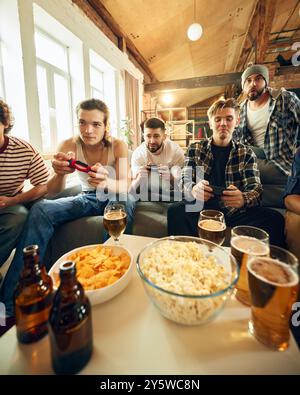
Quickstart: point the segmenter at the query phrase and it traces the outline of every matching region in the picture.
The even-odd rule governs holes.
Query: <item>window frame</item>
[[[105,88],[104,84],[105,72],[98,67],[92,63],[90,63],[90,76],[91,74],[91,70],[93,69],[100,74],[101,74],[102,82],[102,91],[100,90],[95,86],[91,83],[91,78],[90,81],[90,91],[91,97],[94,97],[93,93],[93,89],[103,95],[102,96],[101,100],[105,101]]]
[[[74,135],[74,127],[75,129],[74,121],[72,113],[73,104],[72,97],[72,80],[70,70],[70,66],[69,47],[61,42],[39,27],[40,26],[35,25],[35,32],[45,36],[46,38],[55,42],[62,47],[63,47],[66,52],[68,72],[67,72],[52,64],[38,57],[35,52],[36,60],[36,70],[38,66],[39,66],[45,69],[46,73],[47,86],[47,90],[49,110],[49,116],[50,134],[51,144],[50,151],[43,147],[43,152],[46,154],[53,152],[56,148],[58,144],[58,132],[56,116],[57,109],[56,108],[55,94],[54,77],[56,73],[61,76],[67,80],[68,93],[69,103],[69,110],[68,108],[70,122],[72,131],[72,135]]]
[[[1,95],[0,93],[0,96],[3,100],[4,99],[6,98],[6,94],[5,79],[4,72],[3,55],[3,42],[4,41],[0,40],[0,84],[1,88],[0,92],[4,93]]]

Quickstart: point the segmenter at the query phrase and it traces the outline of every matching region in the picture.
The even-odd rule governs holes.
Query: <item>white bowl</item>
[[[111,299],[121,292],[128,284],[131,278],[134,266],[132,256],[130,252],[125,248],[121,246],[103,245],[104,247],[112,249],[112,255],[118,255],[124,252],[130,256],[130,264],[127,270],[122,277],[112,284],[105,287],[93,290],[85,290],[85,294],[89,299],[92,305],[103,303]],[[95,244],[93,245],[86,245],[72,250],[65,254],[57,260],[51,268],[49,274],[52,278],[55,285],[55,278],[52,274],[59,274],[59,268],[62,263],[70,259],[67,258],[72,254],[80,251],[84,249],[92,249],[100,245]],[[54,284],[55,290],[57,288]]]

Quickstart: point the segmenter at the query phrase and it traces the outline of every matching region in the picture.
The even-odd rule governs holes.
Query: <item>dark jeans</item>
[[[270,238],[270,243],[285,248],[284,223],[284,217],[278,212],[274,210],[262,207],[252,207],[254,208],[249,208],[244,212],[237,212],[230,216],[225,215],[225,219],[227,226],[232,227],[240,225],[245,225],[254,226],[262,229],[268,233]],[[185,207],[188,202],[179,202],[171,205],[168,209],[168,235],[175,235],[198,236],[197,227],[199,212],[186,212]]]

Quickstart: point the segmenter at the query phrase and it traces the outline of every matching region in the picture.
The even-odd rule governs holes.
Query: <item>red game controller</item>
[[[68,160],[69,164],[70,167],[78,170],[79,171],[87,173],[90,171],[92,172],[96,172],[95,171],[91,169],[91,166],[78,160],[73,159],[69,159],[71,160]]]

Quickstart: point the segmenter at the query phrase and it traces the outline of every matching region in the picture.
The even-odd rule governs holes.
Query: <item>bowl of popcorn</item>
[[[142,281],[147,294],[153,304],[164,317],[181,324],[190,325],[197,325],[207,323],[218,315],[222,310],[231,294],[238,279],[239,271],[235,258],[221,247],[206,240],[194,237],[180,236],[170,236],[154,242],[146,246],[137,257],[137,270]]]
[[[59,285],[59,268],[62,263],[70,260],[76,262],[77,279],[82,285],[92,305],[94,305],[108,301],[121,292],[128,284],[131,278],[134,266],[132,257],[129,251],[122,246],[100,245],[89,245],[74,249],[60,257],[51,268],[49,273],[53,280],[54,288],[57,289]]]

